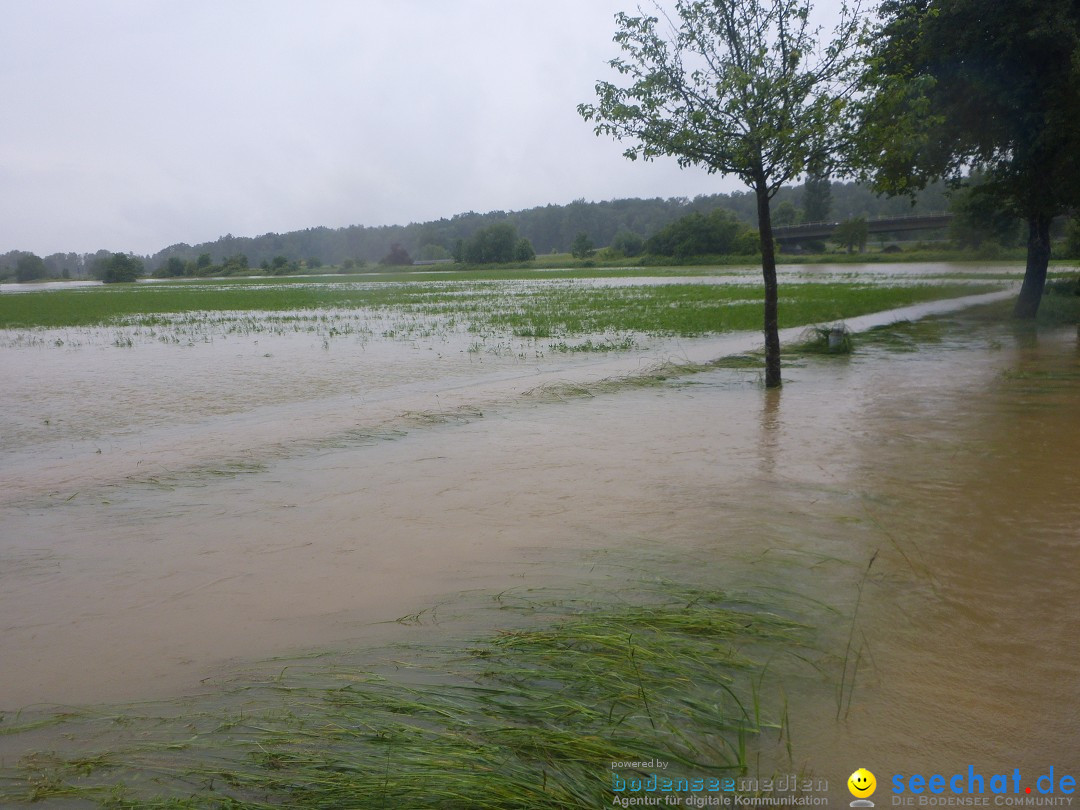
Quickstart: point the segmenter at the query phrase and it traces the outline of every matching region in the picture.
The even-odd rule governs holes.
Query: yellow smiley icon
[[[857,798],[866,798],[870,796],[875,792],[876,786],[876,779],[873,773],[864,768],[859,768],[848,778],[848,787],[851,794]]]

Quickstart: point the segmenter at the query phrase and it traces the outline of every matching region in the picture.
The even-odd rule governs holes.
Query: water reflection
[[[101,286],[103,282],[96,280],[71,280],[65,281],[26,282],[16,283],[0,283],[0,294],[14,294],[28,292],[71,289]]]
[[[762,477],[767,480],[773,478],[775,473],[777,452],[779,445],[779,435],[782,427],[780,406],[783,388],[770,388],[762,390],[762,412],[759,449]]]
[[[1080,630],[1080,584],[1072,573],[1080,559],[1080,432],[1076,428],[1080,399],[1080,368],[1067,331],[1004,327],[993,334],[972,333],[969,345],[949,345],[876,372],[881,395],[861,415],[859,428],[866,432],[854,445],[862,457],[857,476],[847,484],[870,498],[883,538],[884,575],[865,591],[857,626],[870,656],[859,676],[850,715],[843,724],[830,722],[825,711],[804,715],[805,763],[816,769],[843,769],[843,762],[876,763],[889,772],[934,772],[968,763],[987,768],[1040,773],[1054,763],[1078,762],[1080,744],[1074,732],[1078,714],[1075,696],[1080,688],[1080,651],[1070,642]],[[913,558],[928,566],[926,576],[908,563]]]

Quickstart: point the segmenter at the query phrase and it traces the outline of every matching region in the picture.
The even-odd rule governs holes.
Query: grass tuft
[[[817,325],[809,327],[803,332],[800,343],[793,348],[796,354],[850,355],[854,350],[854,343],[851,331],[842,323],[830,325]]]

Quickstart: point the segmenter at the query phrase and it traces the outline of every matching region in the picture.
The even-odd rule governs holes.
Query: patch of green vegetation
[[[639,334],[693,336],[760,327],[761,284],[708,284],[686,283],[599,286],[574,283],[574,279],[594,278],[577,270],[573,278],[561,279],[533,272],[521,283],[482,280],[481,274],[457,274],[453,280],[420,280],[415,275],[402,283],[400,273],[377,282],[308,279],[178,282],[47,291],[0,296],[0,328],[18,328],[129,325],[150,329],[174,325],[181,316],[188,322],[209,319],[211,312],[245,321],[247,330],[262,329],[260,312],[270,314],[279,323],[310,321],[316,312],[327,330],[334,328],[333,320],[362,313],[402,316],[416,327],[418,318],[432,319],[445,328],[464,326],[470,331],[506,330],[517,336],[560,338],[575,335],[635,332]],[[956,284],[887,286],[881,283],[831,283],[786,284],[781,305],[781,326],[805,325],[923,301],[986,291],[986,285]]]
[[[1080,276],[1066,276],[1049,281],[1046,286],[1042,302],[1039,309],[1037,319],[1040,324],[1059,325],[1080,323]]]
[[[551,351],[564,353],[630,351],[638,347],[638,343],[633,336],[625,336],[621,338],[610,337],[603,339],[588,338],[582,342],[574,343],[568,343],[564,341],[548,344]]]
[[[134,709],[120,725],[114,716],[83,716],[67,736],[114,741],[109,750],[76,752],[31,754],[0,778],[0,801],[94,802],[116,808],[263,808],[284,806],[319,808],[581,808],[611,804],[611,762],[661,758],[671,763],[667,775],[739,775],[749,768],[748,742],[766,728],[785,733],[785,715],[767,717],[761,701],[766,657],[806,653],[806,627],[714,590],[665,583],[636,589],[618,603],[552,597],[541,592],[498,594],[499,610],[518,616],[517,626],[466,645],[418,654],[399,648],[384,667],[358,668],[312,656],[290,660],[275,678],[235,685],[226,705],[213,708],[189,702],[155,717]]]
[[[844,250],[799,253],[783,252],[777,257],[780,264],[873,264],[939,262],[1014,262],[1026,260],[1025,248],[998,249],[989,254],[964,248],[916,243],[909,247],[889,250],[876,248],[851,254]],[[652,269],[668,267],[721,266],[750,267],[760,274],[760,257],[741,254],[730,255],[716,254],[674,257],[655,255],[625,257],[609,254],[603,249],[586,261],[574,258],[570,253],[546,254],[531,262],[518,262],[499,265],[490,269],[526,269],[536,267],[554,267],[572,269],[592,267],[599,268],[646,267]],[[454,269],[472,269],[481,265],[454,265]]]
[[[690,337],[760,328],[763,294],[759,285],[672,284],[653,286],[591,287],[525,291],[514,296],[513,306],[495,307],[483,314],[484,327],[509,329],[516,335],[556,336],[624,332],[664,336]],[[887,286],[853,283],[789,284],[780,303],[780,328],[845,318],[920,302],[985,292],[986,286],[964,284]]]
[[[220,479],[237,477],[265,472],[268,466],[262,462],[234,460],[218,462],[212,465],[150,473],[139,477],[131,477],[127,479],[129,485],[160,489],[171,490],[181,487],[206,487],[215,485]]]
[[[1080,323],[1080,277],[1072,273],[1053,273],[1047,282],[1034,325],[1056,327]],[[985,323],[1012,322],[1020,326],[1025,322],[1014,320],[1012,316],[1014,300],[1007,300],[971,308],[965,312],[965,319]]]
[[[833,325],[814,325],[804,331],[801,342],[792,347],[792,352],[797,355],[808,354],[839,355],[850,355],[854,349],[854,343],[851,332],[842,324]]]
[[[778,258],[782,263],[801,264],[832,263],[849,263],[853,264],[945,262],[978,262],[982,264],[989,262],[1022,262],[1026,257],[1025,249],[1003,249],[996,251],[991,255],[979,255],[978,251],[952,247],[934,247],[926,245],[918,245],[894,252],[883,250],[869,250],[859,253],[836,252],[797,254],[784,253]]]
[[[1002,377],[1007,380],[1020,381],[1031,381],[1051,383],[1058,382],[1067,382],[1080,378],[1080,370],[1073,368],[1066,369],[1051,369],[1034,371],[1007,369],[1002,372]]]
[[[940,318],[931,317],[913,321],[903,321],[873,328],[862,333],[858,337],[859,346],[876,347],[898,352],[915,352],[924,344],[940,343],[946,332],[948,321]]]
[[[221,312],[267,312],[375,305],[387,300],[398,300],[403,296],[388,285],[384,290],[351,289],[345,285],[325,283],[238,283],[233,280],[213,283],[165,283],[118,287],[97,287],[24,293],[0,296],[0,328],[23,327],[95,326],[121,323],[125,317],[139,316],[135,323],[148,326],[164,323],[151,316],[166,314]]]
[[[726,356],[713,361],[708,365],[713,368],[743,370],[760,370],[763,363],[763,352],[748,353]]]
[[[674,363],[667,360],[632,374],[611,377],[589,382],[576,383],[563,381],[545,384],[523,392],[523,396],[559,400],[577,397],[593,397],[631,388],[653,387],[662,385],[673,379],[706,371],[716,367],[719,362],[706,364],[684,363]]]
[[[994,281],[998,282],[1017,281],[1022,281],[1024,274],[1022,270],[1012,271],[993,271],[963,270],[949,273],[934,273],[920,274],[918,277],[920,281],[942,280],[963,281]]]
[[[996,288],[985,285],[961,284],[927,285],[917,285],[894,287],[888,286],[813,284],[805,291],[799,289],[796,301],[781,298],[781,327],[836,321],[873,312],[897,308],[926,301],[946,299],[989,292]]]
[[[70,714],[59,714],[36,718],[32,720],[25,721],[17,714],[10,718],[5,715],[0,715],[0,736],[23,734],[32,731],[63,723],[70,719]]]

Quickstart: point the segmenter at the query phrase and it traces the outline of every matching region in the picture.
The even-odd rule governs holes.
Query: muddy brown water
[[[942,329],[914,330],[903,346],[866,346],[851,358],[817,358],[786,370],[783,391],[764,392],[754,371],[716,370],[639,388],[593,388],[590,397],[543,386],[522,397],[523,370],[507,363],[481,384],[464,372],[457,393],[416,388],[365,415],[346,417],[347,392],[298,402],[285,397],[268,424],[232,415],[95,436],[127,460],[142,447],[146,465],[87,467],[101,458],[81,439],[13,450],[0,517],[0,706],[142,700],[188,693],[245,661],[308,648],[365,643],[403,632],[391,621],[460,592],[575,582],[591,550],[646,569],[657,552],[697,569],[712,567],[718,586],[806,602],[808,615],[833,617],[817,629],[820,647],[830,652],[816,676],[790,664],[790,727],[794,760],[785,763],[779,746],[762,746],[770,767],[804,769],[842,780],[859,765],[883,772],[950,773],[962,768],[1076,771],[1079,759],[1080,597],[1080,336],[1075,329],[1016,330],[955,319]],[[223,436],[221,458],[178,450],[202,434]],[[597,379],[619,365],[606,360],[558,374]],[[54,378],[52,391],[69,391],[69,404],[53,399],[54,413],[78,414],[79,394]],[[307,438],[290,449],[261,438],[270,430]],[[263,451],[238,455],[228,440]],[[90,372],[66,355],[72,374]]]

